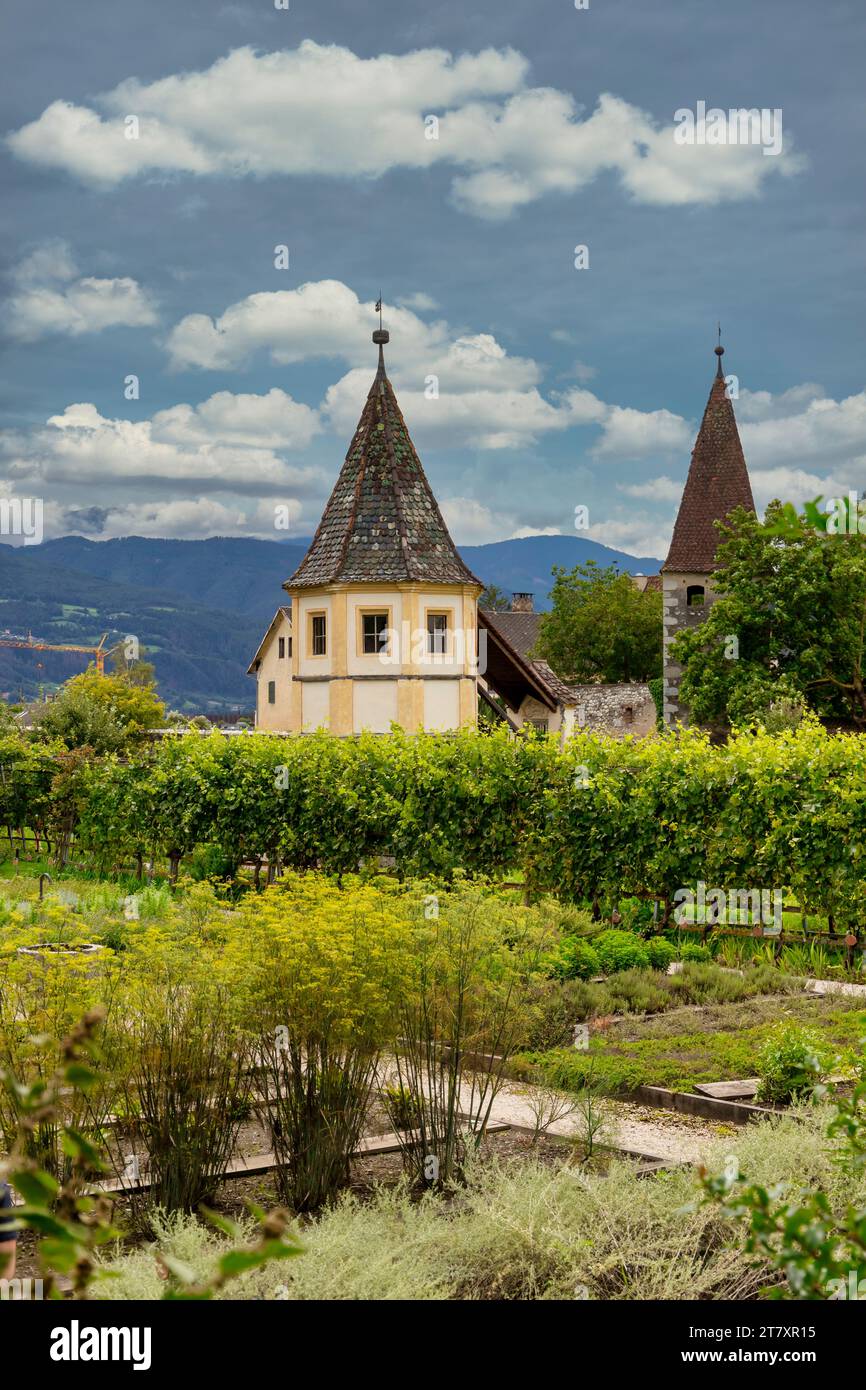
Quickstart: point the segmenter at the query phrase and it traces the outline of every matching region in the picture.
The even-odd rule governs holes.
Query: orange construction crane
[[[108,635],[107,631],[102,635],[97,646],[92,646],[69,644],[52,644],[36,639],[35,640],[30,632],[26,638],[6,631],[0,635],[0,647],[40,651],[69,652],[87,653],[94,657],[98,673],[103,675],[106,650],[103,645]]]

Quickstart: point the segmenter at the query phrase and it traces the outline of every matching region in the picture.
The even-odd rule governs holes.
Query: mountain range
[[[277,606],[286,598],[281,584],[297,567],[309,544],[309,537],[279,541],[221,538],[194,541],[132,537],[96,542],[70,535],[35,546],[0,546],[0,640],[22,635],[56,644],[95,645],[105,632],[107,647],[129,633],[138,637],[147,659],[154,661],[160,694],[172,708],[213,713],[253,708],[255,687],[245,671]],[[657,573],[658,558],[632,556],[579,536],[544,535],[458,548],[465,562],[480,579],[507,592],[532,592],[537,609],[547,609],[554,565],[570,569],[590,559],[632,573]],[[0,645],[0,695],[9,700],[31,700],[87,666],[86,654],[29,651]]]

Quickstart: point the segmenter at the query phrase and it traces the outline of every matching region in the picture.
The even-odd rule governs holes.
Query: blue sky
[[[717,318],[738,392],[735,405],[758,504],[864,487],[866,408],[863,367],[864,7],[855,0],[637,4],[636,0],[554,0],[440,3],[246,3],[86,0],[75,8],[48,0],[6,7],[2,109],[3,355],[0,495],[44,498],[46,534],[278,537],[275,508],[296,535],[311,533],[336,475],[375,367],[372,302],[383,291],[389,371],[433,486],[458,543],[574,529],[575,506],[588,507],[591,536],[628,551],[662,556],[711,378]],[[781,110],[783,151],[676,143],[676,111],[707,107]],[[274,247],[289,246],[289,268],[276,269]],[[588,247],[589,268],[574,268],[576,245]],[[139,399],[127,399],[124,381],[138,377]]]

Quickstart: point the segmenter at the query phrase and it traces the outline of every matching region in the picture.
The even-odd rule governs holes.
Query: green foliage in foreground
[[[832,1158],[835,1166],[836,1192],[840,1175],[847,1184],[845,1205],[835,1200],[828,1174],[811,1191],[798,1182],[775,1181],[771,1186],[739,1162],[728,1160],[721,1175],[703,1174],[703,1185],[709,1201],[719,1203],[722,1213],[746,1223],[745,1253],[772,1270],[771,1297],[818,1301],[830,1298],[861,1301],[866,1295],[866,1194],[863,1181],[866,1170],[866,1080],[862,1075],[851,1096],[839,1098],[826,1132],[833,1147]],[[741,1167],[751,1180],[741,1179]]]
[[[75,1299],[86,1300],[99,1273],[98,1252],[121,1236],[121,1230],[113,1224],[110,1199],[98,1192],[98,1185],[111,1171],[95,1137],[63,1120],[70,1093],[86,1096],[99,1085],[100,1048],[97,1037],[105,1014],[98,1009],[90,1011],[59,1044],[59,1062],[52,1072],[24,1080],[7,1068],[0,1068],[0,1086],[14,1096],[19,1116],[18,1131],[0,1170],[25,1200],[14,1209],[17,1229],[35,1232],[37,1254],[49,1299],[63,1297],[56,1276],[68,1279]],[[221,1248],[218,1258],[203,1280],[168,1250],[160,1256],[163,1275],[160,1299],[212,1299],[230,1280],[275,1260],[284,1260],[302,1253],[298,1241],[289,1233],[287,1214],[277,1208],[269,1214],[255,1207],[253,1215],[258,1224],[257,1239],[242,1243],[248,1230],[213,1213],[212,1222],[235,1243]],[[49,1121],[57,1123],[63,1149],[70,1163],[62,1183],[32,1153],[32,1136]]]
[[[561,1300],[749,1299],[785,1279],[765,1254],[744,1251],[739,1217],[696,1199],[694,1171],[684,1167],[648,1179],[637,1177],[635,1166],[618,1161],[604,1174],[568,1164],[552,1167],[524,1156],[511,1162],[472,1166],[466,1187],[454,1193],[414,1200],[405,1190],[380,1189],[367,1203],[348,1195],[304,1229],[305,1256],[286,1265],[245,1274],[217,1297],[304,1300]],[[823,1190],[830,1210],[841,1218],[848,1204],[866,1200],[866,1178],[843,1171],[833,1159],[841,1150],[841,1135],[825,1138],[830,1111],[821,1107],[740,1129],[736,1135],[708,1144],[707,1166],[722,1167],[734,1144],[740,1168],[768,1188],[785,1181],[792,1202]],[[219,1237],[189,1217],[159,1224],[159,1248],[173,1252],[203,1280],[223,1249]],[[113,1299],[158,1299],[161,1289],[153,1249],[138,1248],[107,1262],[114,1278],[100,1286],[103,1297]]]

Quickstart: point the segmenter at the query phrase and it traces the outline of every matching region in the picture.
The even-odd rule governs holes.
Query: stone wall
[[[675,636],[682,630],[700,625],[704,621],[715,598],[709,576],[697,574],[663,574],[663,663],[664,685],[664,721],[666,725],[688,724],[688,710],[679,699],[679,685],[682,674],[682,666],[670,658],[669,648]],[[703,605],[688,605],[688,588],[699,585],[704,587],[705,595]]]
[[[656,706],[648,685],[644,683],[628,683],[579,685],[571,687],[578,701],[575,712],[575,725],[617,737],[633,736],[643,737],[655,732],[657,721]]]

